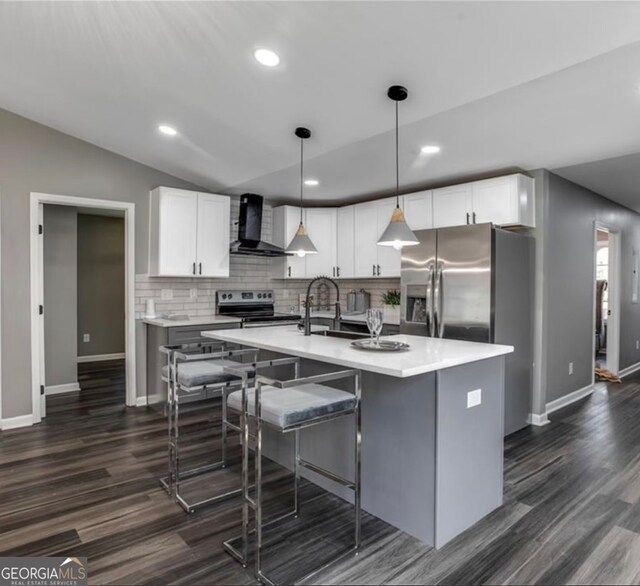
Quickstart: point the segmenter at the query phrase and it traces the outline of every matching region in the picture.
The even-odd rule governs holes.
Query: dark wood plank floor
[[[91,584],[252,584],[252,576],[221,550],[221,542],[239,533],[238,501],[228,501],[188,515],[171,502],[156,481],[165,469],[166,430],[163,418],[149,409],[124,407],[124,367],[119,361],[82,365],[79,375],[82,392],[48,398],[48,416],[44,424],[31,428],[0,432],[0,555],[71,555],[88,557]],[[349,558],[314,577],[315,582],[343,584],[432,584],[436,583],[547,584],[640,584],[640,379],[629,379],[622,385],[599,386],[592,397],[553,415],[551,426],[527,429],[508,438],[505,447],[505,505],[438,552],[368,515],[364,523],[365,544],[357,558]],[[351,507],[306,482],[302,489],[304,505],[300,519],[276,526],[268,532],[267,566],[279,580],[289,583],[312,565],[351,542]],[[184,461],[188,466],[216,456],[220,430],[215,409],[187,414],[184,428],[193,441]],[[290,506],[290,477],[274,468],[271,495],[275,508]],[[234,467],[224,474],[236,474]]]

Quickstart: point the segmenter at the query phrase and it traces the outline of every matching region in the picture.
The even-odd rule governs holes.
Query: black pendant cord
[[[396,204],[399,209],[399,167],[399,129],[398,106],[398,100],[395,103],[396,109],[395,107],[396,128],[395,137],[396,159]]]
[[[303,187],[304,183],[303,178],[303,163],[304,165],[303,151],[304,139],[300,138],[301,152],[300,176],[300,224],[304,223],[303,222]]]

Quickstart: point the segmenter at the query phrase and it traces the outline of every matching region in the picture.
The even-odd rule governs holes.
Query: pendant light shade
[[[404,246],[417,245],[419,242],[415,235],[406,222],[404,214],[400,206],[399,199],[399,143],[398,136],[399,132],[398,109],[399,102],[405,100],[408,96],[408,90],[402,86],[391,86],[388,91],[388,97],[395,102],[395,142],[396,164],[396,207],[393,212],[388,226],[378,240],[377,244],[383,246],[391,246],[399,251]]]
[[[307,233],[303,223],[303,198],[304,176],[303,169],[304,161],[303,148],[304,140],[310,138],[311,133],[307,128],[300,127],[295,129],[295,134],[300,140],[300,222],[297,230],[293,238],[285,250],[287,254],[295,254],[301,258],[308,254],[317,254],[317,250]]]

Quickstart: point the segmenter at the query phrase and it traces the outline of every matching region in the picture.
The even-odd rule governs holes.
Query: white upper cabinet
[[[311,278],[322,275],[336,278],[336,270],[337,264],[336,257],[337,235],[337,208],[308,208],[306,212],[305,227],[309,237],[319,253],[305,256],[306,264],[306,277]]]
[[[404,212],[407,223],[413,231],[433,228],[433,190],[428,190],[404,195]]]
[[[435,228],[439,228],[453,226],[457,226],[471,223],[472,203],[472,189],[471,184],[464,184],[437,189],[433,190],[433,224]]]
[[[204,276],[227,277],[229,273],[229,253],[230,199],[226,196],[215,195],[165,187],[159,187],[150,193],[150,225],[149,274],[153,276],[195,277]]]
[[[400,275],[401,263],[401,253],[393,248],[385,246],[378,246],[377,241],[387,227],[396,204],[396,198],[388,198],[355,205],[354,222],[355,248],[354,256],[355,260],[355,277],[360,278],[387,277],[396,277]]]
[[[281,206],[273,209],[272,224],[273,236],[272,240],[274,244],[286,250],[286,248],[293,238],[300,222],[300,208],[292,206]],[[306,278],[306,258],[293,255],[287,255],[283,257],[277,257],[272,259],[272,273],[274,278]]]
[[[475,182],[472,185],[473,212],[475,216],[475,223],[491,222],[499,226],[520,225],[534,227],[534,179],[518,174]]]
[[[535,227],[535,206],[534,179],[520,174],[506,176],[433,190],[433,211],[434,227],[439,227],[490,222],[498,226],[516,226]]]
[[[355,206],[352,205],[343,207],[337,209],[337,242],[336,275],[339,278],[351,278],[355,277],[355,241],[354,224]]]
[[[376,243],[389,224],[393,212],[396,206],[396,197],[376,201],[377,221],[377,234],[375,240],[375,244],[378,257],[376,269],[376,276],[381,277],[399,277],[401,270],[401,251],[389,246],[380,246]],[[403,206],[403,198],[400,198],[400,206]]]
[[[230,207],[230,197],[199,193],[198,198],[197,237],[197,268],[198,276],[209,277],[229,277]]]
[[[378,248],[377,243],[378,235],[377,206],[376,202],[369,202],[361,204],[354,205],[354,241],[355,249],[354,253],[355,269],[355,277],[360,278],[371,278],[376,276],[378,260]]]

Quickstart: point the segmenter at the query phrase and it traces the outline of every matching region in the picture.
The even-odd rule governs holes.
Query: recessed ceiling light
[[[266,49],[257,49],[254,53],[255,59],[260,63],[268,67],[275,67],[280,63],[280,59],[278,55],[274,52],[270,50]]]
[[[159,125],[158,128],[159,132],[169,136],[174,136],[178,134],[177,130],[174,128],[170,126],[166,125]]]
[[[304,181],[304,184],[307,186],[317,186],[319,185],[319,181],[316,179],[308,179]]]
[[[434,154],[440,152],[440,147],[435,145],[427,145],[421,148],[422,155],[423,154]]]

